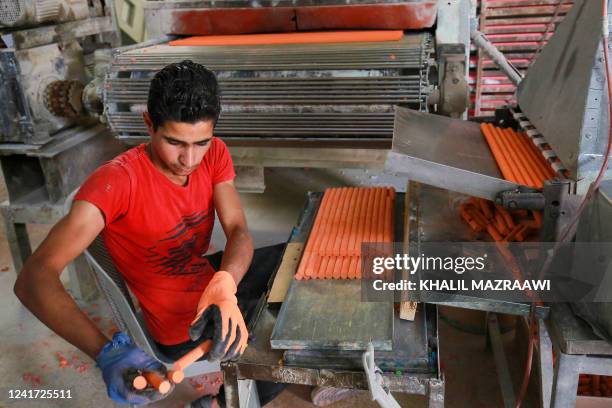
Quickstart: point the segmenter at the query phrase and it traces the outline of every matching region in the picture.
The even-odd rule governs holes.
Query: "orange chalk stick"
[[[496,227],[492,224],[488,224],[486,227],[487,231],[492,238],[496,241],[502,241],[503,239],[502,235],[499,232]]]
[[[468,207],[467,210],[468,213],[474,221],[478,223],[479,225],[485,229],[488,227],[486,226],[490,224],[490,222],[482,213],[473,207]]]
[[[481,124],[481,129],[497,163],[504,178],[508,180],[515,181],[515,177],[510,164],[508,160],[507,156],[499,143],[497,135],[493,132],[494,126],[487,124]]]
[[[556,177],[556,173],[554,171],[551,167],[548,161],[543,157],[542,153],[529,137],[523,132],[521,132],[522,137],[525,142],[525,144],[529,149],[532,156],[538,164],[543,171],[548,177],[546,178],[551,179]]]
[[[141,374],[151,386],[156,389],[162,394],[165,394],[170,391],[171,387],[171,383],[163,377],[158,374],[154,372],[149,371],[145,371]]]
[[[464,220],[470,227],[470,228],[476,232],[479,232],[483,230],[483,227],[479,224],[470,216],[465,207],[466,206],[462,206],[461,208],[460,206],[460,214],[461,216]]]
[[[513,229],[515,226],[514,220],[513,219],[509,212],[504,208],[501,205],[495,204],[495,208],[498,213],[500,213],[509,229]]]
[[[173,383],[177,384],[182,382],[183,381],[185,376],[183,371],[173,370],[169,370],[168,373],[167,378],[171,380]]]
[[[401,40],[403,36],[403,30],[376,30],[360,31],[355,30],[351,31],[333,31],[311,32],[278,33],[266,34],[217,35],[207,36],[195,36],[168,42],[170,46],[233,46],[256,45],[295,44],[322,43],[378,42],[395,41]]]
[[[510,242],[514,241],[516,238],[517,234],[521,234],[523,232],[527,229],[527,226],[520,224],[514,226],[510,232],[504,239],[505,241]]]
[[[529,151],[529,147],[525,144],[525,140],[519,133],[512,131],[511,133],[513,144],[517,152],[522,159],[532,178],[532,187],[539,188],[543,188],[543,182],[548,178],[544,172],[541,169],[537,161],[532,156]]]
[[[394,238],[394,233],[393,222],[394,214],[393,210],[395,205],[395,190],[391,188],[388,188],[388,198],[386,204],[386,209],[384,221],[384,228],[385,232],[384,234],[385,238],[385,242],[393,242]]]
[[[513,152],[508,140],[503,135],[500,128],[492,127],[492,133],[494,134],[504,156],[504,157],[511,167],[512,177],[511,181],[521,184],[526,185],[528,184],[523,174],[520,170],[517,160]]]
[[[478,202],[480,208],[482,213],[486,218],[490,220],[493,218],[493,214],[490,208],[490,204],[488,200],[483,199],[479,199]]]
[[[201,344],[176,361],[173,365],[173,370],[178,371],[183,371],[190,365],[199,359],[211,350],[213,344],[211,340],[207,340]]]
[[[503,129],[501,132],[508,142],[514,156],[517,165],[527,185],[532,187],[541,188],[542,186],[542,181],[537,175],[535,168],[536,164],[530,161],[521,150],[519,135],[511,129]]]
[[[358,193],[356,188],[349,188],[347,194],[347,200],[344,211],[344,218],[340,230],[339,235],[335,238],[333,253],[337,256],[341,256],[346,254],[346,247],[348,243],[348,234],[352,222],[352,218],[354,211],[354,207],[352,204],[355,198]]]
[[[137,390],[142,390],[146,388],[148,383],[146,379],[143,375],[138,375],[133,379],[132,384],[133,388]]]
[[[498,212],[495,212],[495,216],[494,217],[496,229],[503,235],[507,235],[510,231],[504,220],[502,215]]]

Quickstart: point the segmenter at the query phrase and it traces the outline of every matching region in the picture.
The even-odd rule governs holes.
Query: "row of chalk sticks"
[[[177,384],[184,380],[184,370],[207,353],[212,349],[212,340],[207,340],[176,361],[173,365],[172,369],[167,372],[166,379],[156,372],[139,370],[127,372],[125,380],[133,389],[141,391],[149,387],[157,390],[162,394],[168,393],[172,387],[172,383]]]
[[[517,132],[512,129],[496,127],[490,124],[484,123],[481,126],[481,130],[491,150],[501,172],[505,179],[520,184],[534,188],[542,188],[545,180],[553,179],[559,177],[552,167],[525,132]],[[552,160],[559,160],[556,157]]]
[[[488,200],[472,197],[461,204],[459,210],[461,216],[471,229],[477,232],[486,231],[494,241],[503,241],[507,242],[520,241],[524,241],[529,234],[540,229],[542,225],[542,219],[540,211],[514,210],[506,210],[502,206],[495,204]]]
[[[361,244],[365,242],[393,242],[393,212],[395,196],[395,190],[390,187],[344,187],[326,189],[302,258],[296,274],[296,279],[357,279],[361,277]]]
[[[578,395],[592,396],[603,397],[612,397],[612,376],[604,376],[596,375],[580,374],[579,378],[578,391]]]

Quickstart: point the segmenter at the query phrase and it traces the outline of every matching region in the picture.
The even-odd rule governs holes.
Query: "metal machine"
[[[1,0],[0,5],[0,161],[9,197],[0,207],[3,214],[15,268],[17,273],[31,252],[26,223],[55,223],[65,214],[64,202],[67,196],[80,185],[86,176],[103,162],[125,149],[95,117],[84,114],[87,108],[93,110],[90,100],[96,89],[85,85],[104,79],[104,64],[99,64],[118,43],[117,31],[113,22],[112,11],[101,0]],[[71,288],[75,296],[83,298],[93,294],[95,290],[83,274],[72,274],[75,270],[71,265]],[[86,263],[81,259],[76,262],[82,266]]]
[[[577,241],[586,242],[600,242],[609,236],[610,225],[604,223],[609,205],[609,182],[612,172],[603,168],[605,182],[586,208],[598,208],[582,212],[585,193],[602,168],[610,134],[609,104],[602,44],[602,2],[576,1],[524,78],[473,26],[471,35],[475,44],[484,50],[513,83],[518,84],[518,104],[498,110],[493,121],[500,126],[509,126],[524,131],[556,172],[556,178],[546,181],[541,191],[505,180],[482,134],[478,124],[400,108],[396,112],[393,147],[389,154],[386,167],[389,172],[406,175],[409,179],[462,194],[492,200],[506,207],[543,210],[543,225],[539,238],[543,243],[570,240],[578,229]],[[609,331],[611,318],[609,304],[580,303],[573,307],[586,321],[579,320],[564,303],[532,307],[528,304],[502,302],[487,298],[463,298],[448,294],[441,303],[460,307],[527,316],[531,310],[539,324],[539,341],[542,406],[566,407],[575,406],[578,373],[611,375]],[[441,202],[437,208],[435,197],[422,194],[418,201],[424,211],[414,217],[423,218],[424,234],[436,223],[430,216],[433,211],[439,228],[430,238],[461,239],[460,234],[444,235],[445,227],[456,214],[448,214],[448,204]],[[515,406],[514,395],[507,364],[499,347],[494,347],[505,407]],[[499,329],[489,320],[488,325],[492,343],[498,335]],[[559,356],[553,372],[552,346]],[[549,336],[544,320],[548,315],[551,329]],[[594,227],[593,217],[597,217],[599,227]],[[593,333],[608,333],[603,339]],[[560,253],[550,252],[554,258]],[[607,36],[609,27],[604,25]]]
[[[142,142],[147,135],[140,114],[145,109],[148,84],[152,75],[168,63],[191,59],[210,67],[220,78],[223,111],[215,133],[228,141],[259,143],[272,140],[310,140],[319,143],[344,141],[349,146],[387,144],[392,135],[394,105],[399,105],[422,111],[435,110],[459,116],[467,107],[466,52],[469,42],[468,33],[469,1],[450,2],[420,1],[335,3],[304,2],[252,4],[218,3],[214,5],[199,1],[145,2],[145,21],[150,37],[161,40],[120,49],[114,54],[104,86],[104,111],[107,122],[119,139],[131,144]],[[219,47],[215,46],[179,46],[163,35],[183,36],[187,35],[306,31],[362,28],[406,29],[405,35],[400,41],[360,43],[300,44]],[[433,36],[431,28],[437,18],[439,27]]]
[[[507,126],[513,125],[526,132],[543,156],[554,168],[560,180],[549,184],[566,184],[564,196],[584,192],[601,167],[604,152],[608,139],[608,105],[601,45],[601,5],[597,2],[576,2],[525,77],[518,76],[501,55],[500,69],[507,69],[511,78],[518,82],[518,106],[510,106],[497,114],[497,122]],[[534,193],[529,188],[507,181],[502,177],[477,124],[401,109],[396,114],[393,147],[387,162],[387,170],[406,174],[412,180],[491,200],[497,199],[506,204],[509,196],[500,193],[514,191],[518,193],[514,198],[521,200],[520,193]],[[555,200],[541,199],[539,209]],[[577,36],[574,30],[575,26],[585,27]],[[562,212],[562,218],[569,219],[570,211]],[[541,197],[546,195],[546,186]],[[479,40],[477,44],[487,46]],[[556,217],[554,223],[560,222]]]
[[[108,50],[118,44],[115,30],[109,9],[104,7],[101,1],[93,2],[91,8],[85,0],[21,0],[17,1],[3,1],[0,10],[0,27],[4,49],[0,52],[3,81],[0,91],[2,96],[0,143],[20,143],[40,145],[50,141],[58,131],[86,121],[81,98],[84,86],[93,79],[97,51]]]

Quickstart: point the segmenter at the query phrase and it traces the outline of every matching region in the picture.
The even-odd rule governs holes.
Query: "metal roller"
[[[150,80],[155,73],[168,64],[186,59],[201,63],[214,71],[218,76],[222,97],[223,111],[215,131],[216,135],[229,139],[277,138],[288,139],[391,139],[393,131],[393,114],[395,104],[425,111],[429,87],[427,79],[433,51],[432,39],[428,33],[405,35],[402,40],[391,42],[311,44],[218,47],[212,46],[172,46],[165,44],[129,49],[114,56],[104,86],[104,103],[107,120],[119,138],[130,143],[140,143],[148,136],[140,113],[145,110]]]

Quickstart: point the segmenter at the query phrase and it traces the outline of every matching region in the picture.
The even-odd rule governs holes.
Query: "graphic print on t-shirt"
[[[146,261],[156,273],[167,275],[183,275],[197,274],[205,270],[208,263],[203,257],[210,241],[211,225],[214,219],[214,211],[205,210],[181,217],[180,222],[173,228],[167,232],[165,237],[147,250]]]

